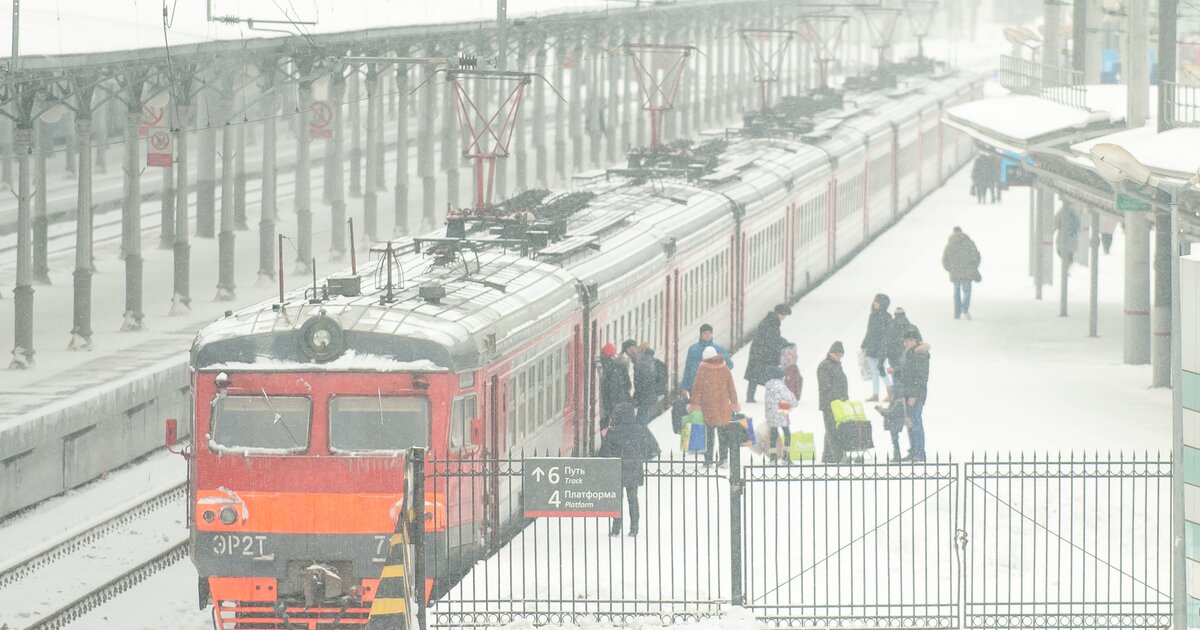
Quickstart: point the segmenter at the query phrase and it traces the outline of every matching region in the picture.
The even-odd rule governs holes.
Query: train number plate
[[[267,543],[267,535],[254,535],[231,533],[219,533],[213,535],[211,542],[211,550],[214,555],[223,556],[264,557],[270,553]]]

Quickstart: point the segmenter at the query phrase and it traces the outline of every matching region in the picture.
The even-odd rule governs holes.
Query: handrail
[[[1083,83],[1083,73],[1079,71],[1036,62],[1009,55],[1001,55],[1000,76],[1002,86],[1016,93],[1037,96],[1056,103],[1089,111],[1087,106],[1086,89]]]
[[[1186,126],[1200,126],[1200,87],[1180,84],[1164,80],[1159,82],[1159,95],[1164,100],[1161,114],[1168,128]]]

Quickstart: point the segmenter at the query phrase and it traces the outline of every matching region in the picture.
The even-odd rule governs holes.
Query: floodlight
[[[1016,29],[1025,36],[1025,45],[1032,47],[1037,45],[1042,42],[1041,36],[1028,28],[1023,26]]]
[[[1152,176],[1151,171],[1126,150],[1118,145],[1107,143],[1100,143],[1093,146],[1090,151],[1090,157],[1098,172],[1106,179],[1114,183],[1128,181],[1140,186],[1149,183]]]
[[[1015,46],[1024,46],[1025,42],[1024,36],[1016,29],[1012,27],[1005,27],[1003,30],[1003,34],[1006,40]]]

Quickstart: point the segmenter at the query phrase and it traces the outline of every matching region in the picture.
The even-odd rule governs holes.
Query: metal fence
[[[1158,87],[1160,93],[1159,98],[1163,99],[1162,114],[1167,123],[1167,127],[1194,126],[1200,126],[1200,87],[1180,84],[1168,81],[1160,81]]]
[[[425,492],[463,498],[445,502],[449,536],[426,536],[425,575],[447,576],[423,612],[430,628],[496,627],[524,617],[536,624],[576,623],[586,618],[622,623],[643,617],[670,624],[715,615],[726,605],[742,606],[772,627],[1074,628],[1165,628],[1170,625],[1169,460],[1149,457],[974,459],[965,463],[798,465],[775,464],[742,452],[726,466],[712,467],[688,454],[647,462],[645,485],[639,489],[640,533],[629,537],[628,507],[620,536],[610,535],[610,518],[520,518],[523,460],[430,460],[423,484]],[[491,525],[516,514],[508,531]]]
[[[1053,102],[1072,107],[1087,110],[1087,94],[1082,72],[1070,69],[1039,63],[1008,55],[1001,55],[1000,78],[1002,86],[1015,93],[1037,96]]]

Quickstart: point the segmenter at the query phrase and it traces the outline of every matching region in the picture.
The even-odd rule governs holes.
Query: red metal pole
[[[487,158],[488,169],[487,174],[487,179],[486,200],[490,206],[492,200],[495,175],[496,159],[494,155]]]
[[[657,150],[660,144],[659,119],[660,111],[653,108],[649,110],[650,112],[651,134],[651,150]]]
[[[483,158],[476,156],[475,161],[475,209],[480,212],[485,208],[484,199],[483,164]]]

